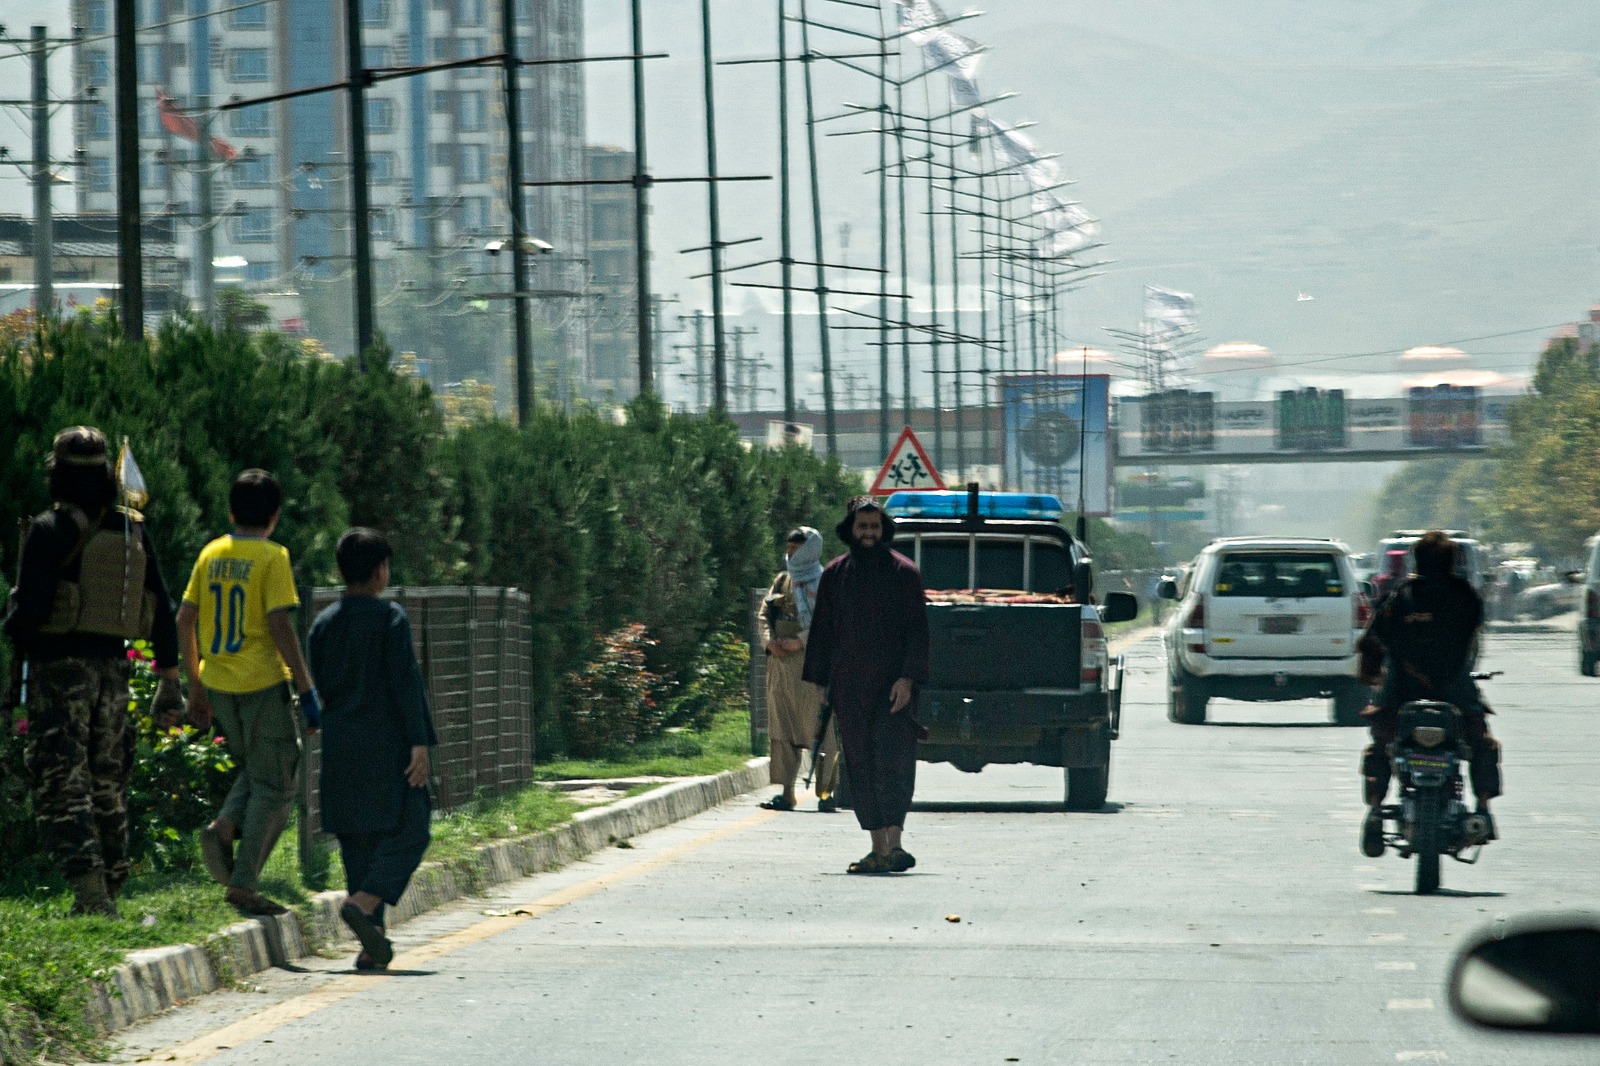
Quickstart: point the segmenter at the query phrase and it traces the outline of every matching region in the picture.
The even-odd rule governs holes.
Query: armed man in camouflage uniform
[[[150,638],[160,679],[152,709],[161,725],[174,725],[183,703],[178,687],[178,647],[174,612],[140,513],[116,506],[119,488],[102,432],[80,425],[58,433],[46,466],[53,507],[32,520],[22,550],[19,580],[4,622],[4,631],[29,666],[27,764],[34,815],[46,851],[67,878],[75,893],[74,913],[116,916],[115,898],[129,872],[127,794],[136,737],[128,721],[131,667],[126,642]]]

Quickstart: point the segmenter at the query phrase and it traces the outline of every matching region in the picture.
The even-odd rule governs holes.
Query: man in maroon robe
[[[819,585],[803,670],[803,679],[827,688],[844,750],[844,764],[859,825],[871,834],[872,852],[848,868],[850,873],[904,872],[915,866],[915,859],[901,847],[901,834],[914,789],[918,741],[926,732],[914,716],[915,686],[928,680],[929,638],[923,582],[912,560],[892,550],[894,522],[871,497],[857,497],[835,531],[850,550],[825,567]]]

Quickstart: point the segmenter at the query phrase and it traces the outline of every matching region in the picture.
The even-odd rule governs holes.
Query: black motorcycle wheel
[[[1437,787],[1419,790],[1416,799],[1416,820],[1414,846],[1416,862],[1415,892],[1420,895],[1434,893],[1440,886],[1440,875],[1444,798],[1443,794]]]

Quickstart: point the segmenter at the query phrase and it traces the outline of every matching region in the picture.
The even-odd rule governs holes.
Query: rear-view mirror
[[[1497,927],[1477,937],[1457,958],[1450,980],[1451,1009],[1464,1018],[1489,1028],[1555,1033],[1600,1034],[1600,916],[1520,922],[1510,927]]]
[[[1162,599],[1170,600],[1174,600],[1178,599],[1177,588],[1177,584],[1175,580],[1171,578],[1163,578],[1159,583],[1157,589],[1157,596]]]
[[[1576,585],[1585,585],[1586,577],[1585,571],[1575,570],[1566,572],[1565,579],[1568,583]]]
[[[1102,622],[1109,624],[1119,622],[1131,621],[1136,618],[1138,611],[1138,603],[1136,597],[1129,593],[1113,592],[1107,595],[1100,611]]]

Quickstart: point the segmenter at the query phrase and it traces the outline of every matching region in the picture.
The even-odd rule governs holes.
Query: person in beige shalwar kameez
[[[822,536],[814,528],[800,527],[790,533],[785,546],[789,564],[775,577],[760,616],[760,636],[767,659],[766,692],[768,727],[771,749],[771,782],[783,790],[761,806],[775,810],[792,810],[796,806],[795,781],[803,756],[815,742],[823,690],[801,678],[817,579],[821,571]],[[839,778],[838,740],[831,722],[812,779],[822,812],[838,809],[834,794]]]

